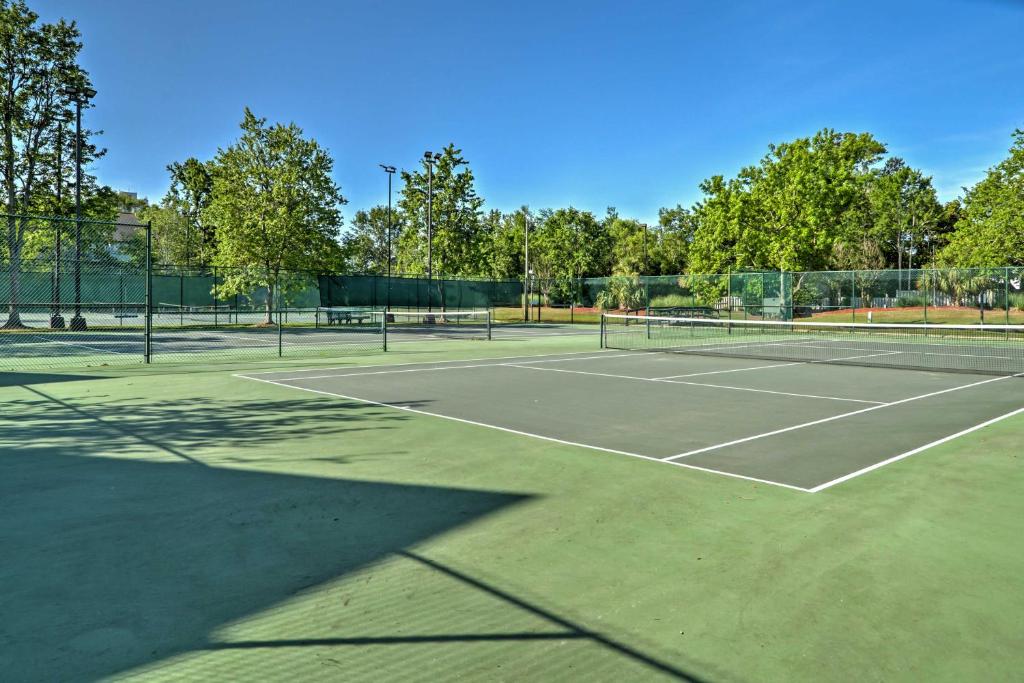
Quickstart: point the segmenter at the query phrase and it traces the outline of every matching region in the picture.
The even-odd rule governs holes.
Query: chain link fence
[[[819,319],[840,321],[945,324],[1024,324],[1024,267],[810,272],[798,273],[766,271],[650,277],[629,275],[595,278],[504,280],[340,275],[211,266],[152,265],[146,224],[0,214],[7,237],[0,246],[0,370],[44,367],[328,356],[381,351],[385,344],[382,311],[490,311],[488,319],[498,325],[519,323],[598,324],[602,312],[682,317],[763,320]],[[435,326],[445,319],[429,318]]]

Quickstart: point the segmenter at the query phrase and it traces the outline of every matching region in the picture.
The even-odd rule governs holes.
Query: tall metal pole
[[[646,223],[642,224],[643,230],[643,272],[642,274],[646,276],[648,273],[648,254],[647,245],[648,227]]]
[[[524,274],[523,289],[524,321],[529,323],[529,228],[529,217],[524,209]]]
[[[65,321],[60,312],[60,303],[62,248],[62,233],[63,223],[59,219],[55,224],[55,257],[53,283],[53,303],[50,321],[50,329],[65,329]],[[56,160],[56,189],[57,217],[63,219],[62,186],[63,160],[62,156],[63,134],[63,120],[59,120],[57,129]]]
[[[428,285],[427,289],[428,299],[428,312],[432,312],[432,206],[432,175],[433,159],[428,151],[424,157],[428,167],[428,188],[427,226],[428,256],[427,271]]]
[[[71,330],[79,331],[87,329],[86,322],[81,313],[81,223],[82,219],[81,212],[81,187],[82,181],[81,164],[81,118],[82,100],[80,95],[76,100],[76,129],[75,148],[76,170],[75,201],[75,211],[76,225],[75,236],[76,240],[75,255],[75,312],[70,324]]]
[[[152,358],[152,312],[153,308],[152,301],[152,222],[147,220],[146,227],[146,245],[145,264],[146,268],[145,295],[144,345],[144,363],[149,364]]]
[[[393,230],[392,215],[392,177],[396,170],[394,166],[380,164],[381,168],[388,174],[388,196],[386,238],[387,246],[387,280],[386,307],[390,309],[391,278],[392,256],[392,234]]]

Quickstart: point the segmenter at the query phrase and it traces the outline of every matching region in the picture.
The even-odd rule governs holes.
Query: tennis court
[[[759,359],[605,349],[571,354],[387,366],[372,365],[245,373],[238,376],[291,389],[363,402],[587,448],[595,451],[658,461],[668,466],[684,467],[811,492],[819,491],[1022,411],[1024,380],[1018,376],[838,365],[809,361],[767,361]]]

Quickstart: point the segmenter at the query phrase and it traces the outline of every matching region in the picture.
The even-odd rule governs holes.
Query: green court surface
[[[599,350],[593,335],[410,342],[400,352],[290,362],[0,373],[0,666],[4,680],[673,680],[708,681],[877,680],[1009,680],[1024,666],[1024,495],[1024,378]]]

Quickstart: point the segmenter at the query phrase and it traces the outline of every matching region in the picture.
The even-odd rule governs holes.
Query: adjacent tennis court
[[[981,374],[838,365],[816,361],[766,361],[761,359],[604,349],[579,353],[469,361],[243,373],[239,376],[292,389],[363,402],[587,448],[595,451],[658,461],[664,464],[753,480],[809,492],[819,491],[1022,411],[1023,378],[1010,374]]]

